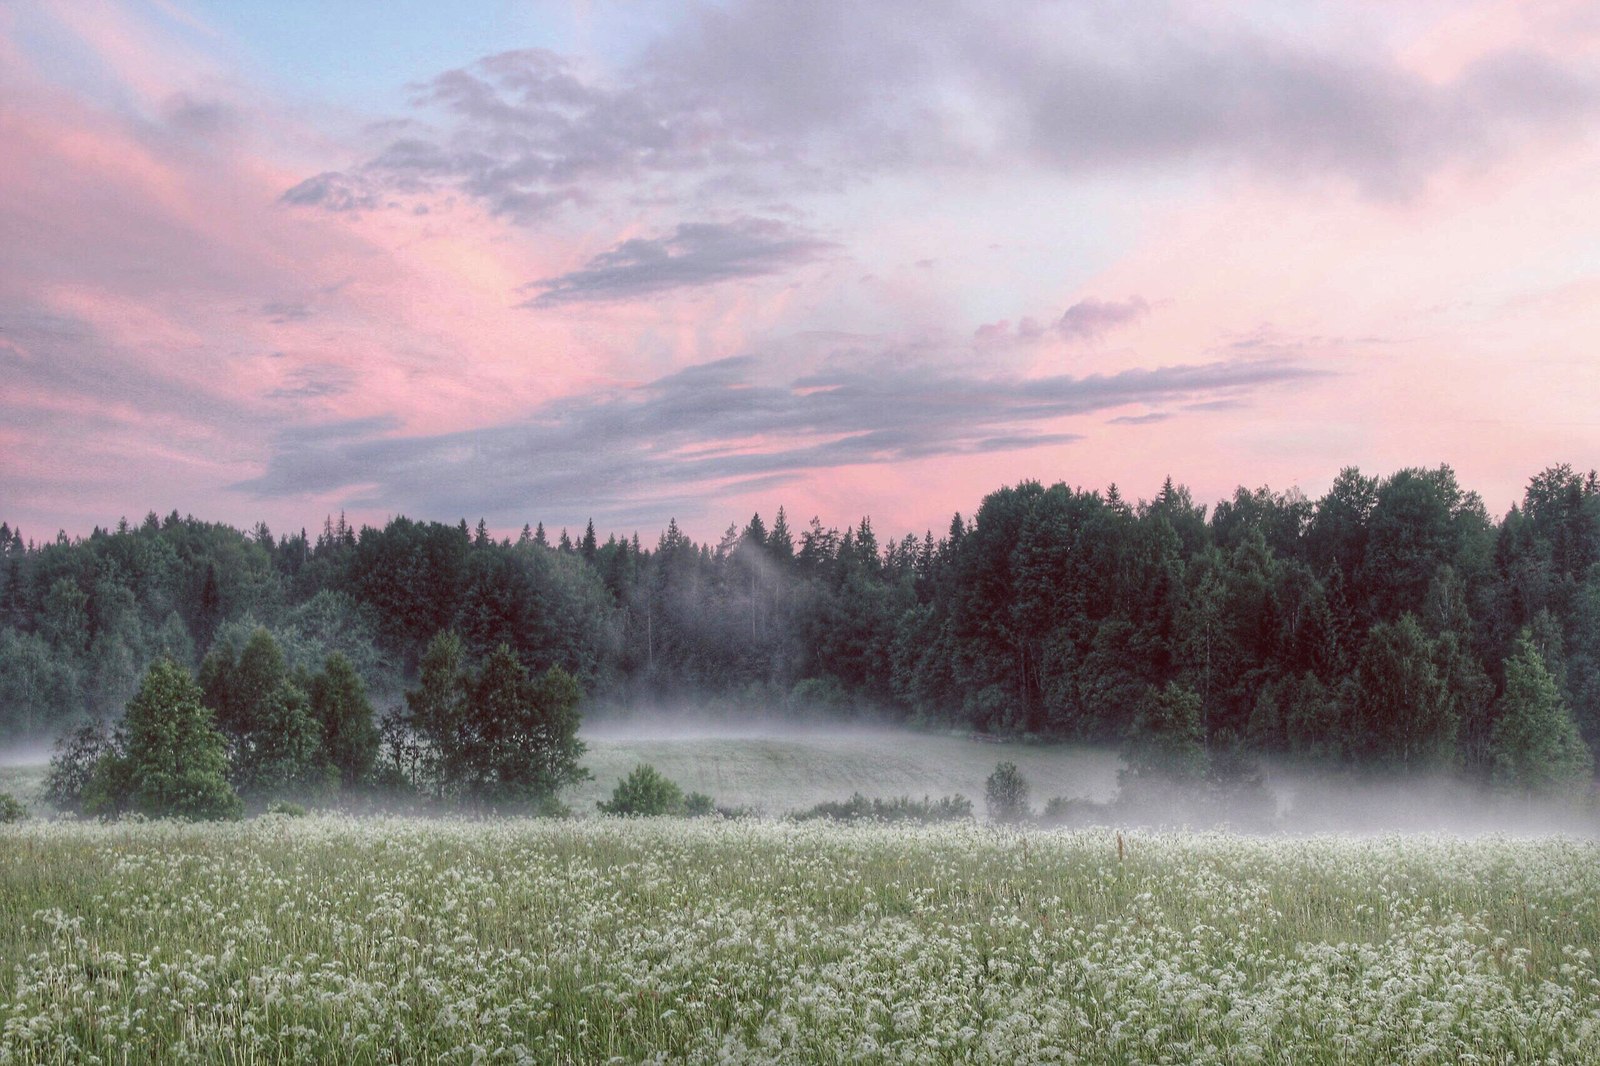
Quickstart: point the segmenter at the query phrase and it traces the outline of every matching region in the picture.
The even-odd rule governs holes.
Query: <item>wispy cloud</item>
[[[736,357],[690,367],[641,386],[551,402],[524,421],[449,434],[418,436],[377,429],[311,437],[284,433],[262,474],[235,487],[262,497],[356,490],[355,505],[411,508],[426,514],[483,514],[508,520],[541,508],[557,513],[589,507],[595,514],[629,514],[687,494],[772,484],[837,468],[1060,445],[1080,438],[1062,419],[1134,403],[1193,402],[1294,383],[1318,376],[1308,368],[1276,361],[1181,365],[1103,375],[1004,379],[952,373],[889,375],[869,366],[835,369],[773,380],[774,365],[754,357]]]
[[[541,307],[573,302],[634,299],[670,290],[697,288],[737,279],[767,276],[809,263],[837,246],[776,220],[745,218],[726,223],[683,223],[668,235],[655,238],[634,238],[592,258],[582,269],[530,284],[542,292],[524,306]]]

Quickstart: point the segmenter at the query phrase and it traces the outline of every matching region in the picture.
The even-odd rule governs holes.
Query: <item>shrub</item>
[[[1024,821],[1030,817],[1028,784],[1014,763],[1007,761],[999,763],[986,782],[986,806],[990,820],[1002,823],[1016,823]]]
[[[708,795],[697,792],[691,792],[684,799],[684,813],[690,817],[699,817],[708,816],[717,812],[713,798]]]
[[[25,820],[28,816],[28,808],[9,793],[0,791],[0,824],[10,824]]]
[[[859,792],[842,802],[824,802],[793,816],[798,820],[823,819],[848,822],[863,821],[930,823],[954,821],[972,817],[972,802],[962,795],[946,796],[935,801],[925,796],[920,802],[904,796],[888,800],[874,798],[869,800]]]
[[[1081,827],[1109,824],[1112,806],[1085,798],[1058,796],[1048,800],[1040,817],[1041,824],[1053,827]]]
[[[609,802],[599,801],[596,805],[602,813],[626,816],[653,816],[683,814],[685,809],[685,800],[681,788],[648,764],[640,764],[617,785]]]
[[[307,813],[306,808],[300,804],[284,800],[280,800],[269,803],[265,813],[280,815],[293,818],[305,817]]]

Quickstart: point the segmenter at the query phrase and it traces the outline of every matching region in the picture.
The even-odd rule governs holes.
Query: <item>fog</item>
[[[986,777],[1001,760],[1015,762],[1030,786],[1030,808],[1038,815],[1056,797],[1078,802],[1057,809],[1057,824],[1221,828],[1247,833],[1342,834],[1441,833],[1464,836],[1561,834],[1600,838],[1600,808],[1591,796],[1565,800],[1534,800],[1498,793],[1477,783],[1445,775],[1384,775],[1263,760],[1259,787],[1181,791],[1158,787],[1127,791],[1119,803],[1121,759],[1113,749],[1073,744],[979,742],[964,732],[918,730],[886,723],[838,719],[821,710],[806,716],[725,717],[693,707],[656,707],[587,717],[580,736],[590,747],[585,761],[596,777],[577,792],[581,805],[604,796],[637,762],[649,762],[686,789],[705,792],[726,805],[750,807],[767,816],[779,816],[859,791],[870,798],[966,795],[982,817]]]
[[[41,767],[49,762],[53,750],[50,741],[40,741],[14,743],[7,745],[0,745],[0,768],[11,769],[33,767]]]
[[[1331,832],[1364,835],[1404,832],[1438,832],[1464,836],[1495,834],[1523,836],[1557,833],[1594,838],[1600,836],[1600,810],[1592,794],[1565,800],[1524,798],[1496,792],[1476,783],[1446,776],[1381,777],[1267,767],[1266,782],[1277,803],[1281,828],[1291,833]]]
[[[1029,742],[980,742],[965,732],[926,730],[841,716],[825,709],[753,717],[743,709],[722,714],[703,705],[600,711],[586,716],[580,733],[592,779],[562,795],[577,813],[589,813],[635,765],[647,761],[686,790],[707,793],[720,805],[776,818],[859,793],[869,798],[966,796],[983,818],[985,783],[999,761],[1015,762],[1029,786],[1029,807],[1044,825],[1221,828],[1248,833],[1385,835],[1399,833],[1530,836],[1560,834],[1600,840],[1600,806],[1594,794],[1563,800],[1538,800],[1506,795],[1451,775],[1389,776],[1264,759],[1259,783],[1236,788],[1182,791],[1163,787],[1121,788],[1122,761],[1113,748]],[[30,792],[36,785],[53,749],[43,740],[0,746],[0,791]],[[1042,818],[1051,799],[1072,801],[1056,805],[1052,818]]]

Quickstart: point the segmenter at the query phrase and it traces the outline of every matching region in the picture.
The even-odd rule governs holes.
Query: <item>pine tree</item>
[[[583,557],[586,562],[593,565],[596,559],[598,548],[597,539],[592,518],[588,521],[581,545],[580,550]]]
[[[740,535],[740,546],[755,549],[765,549],[767,545],[768,534],[764,523],[759,514],[755,513],[750,521]]]
[[[1449,694],[1435,664],[1437,650],[1413,615],[1407,613],[1396,622],[1373,625],[1355,667],[1351,745],[1358,754],[1382,762],[1413,767],[1452,762],[1455,756],[1459,724]]]
[[[765,540],[770,556],[781,565],[789,562],[793,559],[795,550],[793,535],[788,524],[784,507],[780,506],[776,514],[773,525]]]

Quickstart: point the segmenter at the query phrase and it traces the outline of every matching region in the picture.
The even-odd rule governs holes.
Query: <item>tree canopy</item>
[[[54,735],[122,708],[150,663],[165,655],[198,670],[246,791],[359,779],[374,734],[341,725],[360,681],[380,733],[372,771],[482,798],[538,791],[569,772],[562,766],[511,769],[483,753],[553,727],[531,709],[568,704],[564,676],[596,702],[715,700],[734,705],[896,717],[943,727],[1120,742],[1152,723],[1149,701],[1175,685],[1198,700],[1202,748],[1231,737],[1251,749],[1404,769],[1444,766],[1491,778],[1528,699],[1518,635],[1527,630],[1566,713],[1585,751],[1600,743],[1600,479],[1560,464],[1534,475],[1518,505],[1496,520],[1447,465],[1376,476],[1346,468],[1319,499],[1266,487],[1240,490],[1209,509],[1170,478],[1148,499],[1035,481],[999,488],[943,529],[891,535],[866,516],[837,527],[777,510],[740,517],[716,540],[698,544],[671,518],[654,539],[578,521],[552,540],[530,514],[526,534],[497,540],[484,522],[426,523],[403,517],[359,529],[330,516],[318,535],[235,529],[174,514],[34,544],[0,524],[0,736]],[[339,679],[319,695],[313,678],[331,669]]]

